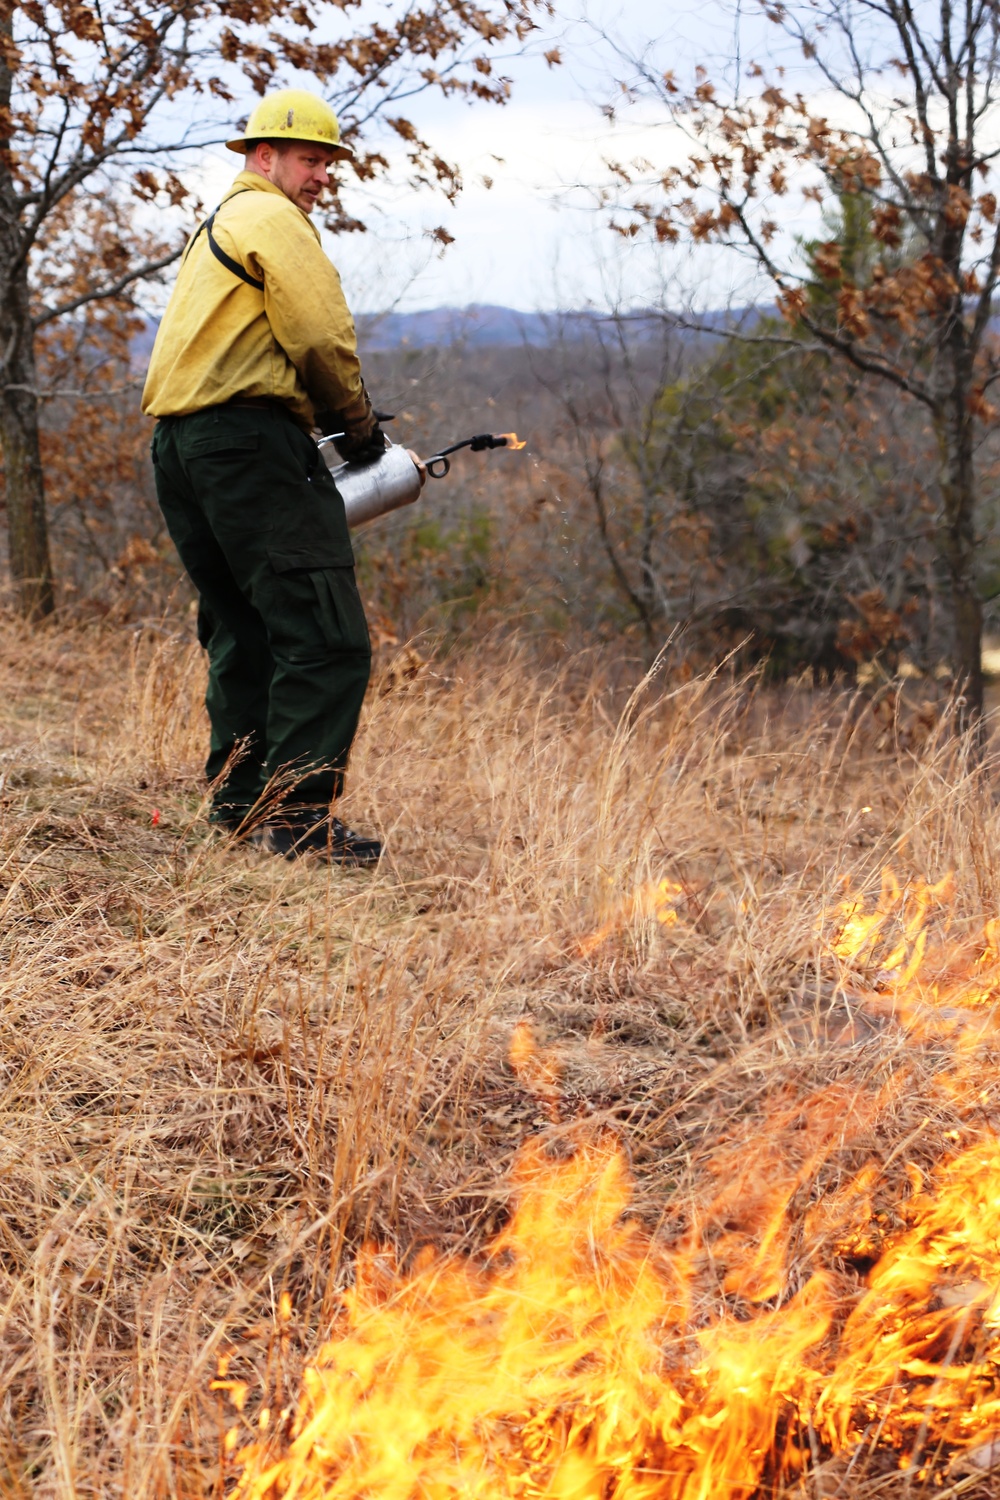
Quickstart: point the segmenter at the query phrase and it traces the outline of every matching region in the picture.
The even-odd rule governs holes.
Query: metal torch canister
[[[422,491],[418,470],[405,449],[398,445],[389,445],[378,459],[367,464],[330,463],[330,456],[337,457],[330,445],[323,449],[337,488],[343,499],[349,528],[355,529],[386,513],[415,502]]]

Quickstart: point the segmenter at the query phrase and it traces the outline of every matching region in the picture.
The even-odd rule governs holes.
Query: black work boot
[[[326,862],[358,867],[375,865],[380,858],[382,846],[378,840],[364,837],[350,830],[339,820],[331,815],[326,807],[316,808],[289,809],[281,818],[269,821],[250,835],[250,842],[267,851],[291,859],[313,854]]]
[[[208,816],[209,823],[218,830],[237,837],[245,836],[249,833],[253,811],[252,807],[234,804],[218,804],[213,804]]]

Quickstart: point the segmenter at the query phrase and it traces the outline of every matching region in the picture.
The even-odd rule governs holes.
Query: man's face
[[[334,158],[333,153],[326,147],[309,143],[288,143],[279,150],[264,144],[256,149],[257,168],[298,207],[307,214],[311,213],[321,192],[329,185],[328,170]]]

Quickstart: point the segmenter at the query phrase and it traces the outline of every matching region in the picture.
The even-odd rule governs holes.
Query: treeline
[[[947,575],[942,572],[935,433],[920,407],[884,383],[867,381],[772,317],[747,321],[723,335],[698,331],[665,314],[661,318],[550,321],[547,345],[521,348],[443,347],[369,352],[364,363],[379,404],[395,412],[393,436],[427,454],[473,432],[516,430],[528,443],[524,451],[458,455],[447,480],[430,482],[420,502],[356,535],[359,569],[377,641],[393,643],[428,631],[439,638],[503,623],[572,642],[619,641],[629,653],[649,657],[670,637],[673,657],[701,668],[735,650],[781,677],[810,669],[818,680],[854,674],[860,665],[892,676],[902,668],[933,676],[953,657]],[[45,408],[42,451],[62,608],[143,620],[185,605],[190,596],[156,509],[147,459],[150,424],[138,413],[134,322],[105,323],[100,342],[83,351],[64,336],[45,350],[46,374],[53,388],[76,390]],[[996,539],[996,439],[988,433],[978,456],[982,493],[977,584],[991,624],[1000,592],[1000,546]]]

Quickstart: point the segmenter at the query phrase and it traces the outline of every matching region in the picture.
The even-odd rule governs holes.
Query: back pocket
[[[259,434],[255,432],[223,432],[194,439],[186,445],[188,457],[203,457],[211,454],[233,452],[245,452],[257,450],[260,445]]]

